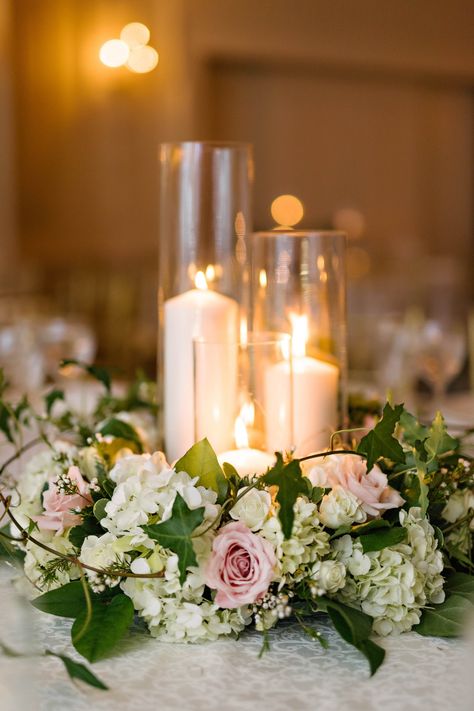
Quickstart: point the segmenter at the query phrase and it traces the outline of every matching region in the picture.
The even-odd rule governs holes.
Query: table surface
[[[148,706],[164,711],[248,711],[257,709],[283,711],[290,709],[326,711],[400,711],[437,710],[470,711],[474,710],[474,686],[469,687],[469,669],[474,671],[474,646],[469,641],[425,638],[413,633],[380,640],[387,652],[385,663],[371,679],[366,660],[336,635],[323,619],[319,626],[330,642],[329,650],[323,650],[318,643],[305,636],[296,624],[286,623],[270,633],[271,650],[258,659],[262,637],[255,632],[246,632],[239,641],[228,639],[198,645],[168,644],[154,640],[140,629],[131,630],[114,657],[94,664],[93,670],[111,688],[107,693],[70,682],[60,662],[54,658],[13,659],[0,657],[0,690],[2,711],[67,709],[71,711],[131,711]],[[11,592],[11,584],[4,578],[1,585],[0,639],[17,649],[31,649],[31,643],[80,659],[71,648],[69,638],[70,621],[39,613],[31,607],[26,608]]]

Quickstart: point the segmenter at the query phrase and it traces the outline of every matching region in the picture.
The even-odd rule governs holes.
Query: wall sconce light
[[[126,25],[122,30],[120,34],[120,39],[112,39],[105,42],[101,47],[99,53],[99,59],[107,67],[114,68],[125,66],[131,71],[135,73],[147,73],[153,70],[157,66],[159,59],[159,54],[154,48],[148,45],[150,37],[150,29],[145,25],[138,22],[133,22]]]

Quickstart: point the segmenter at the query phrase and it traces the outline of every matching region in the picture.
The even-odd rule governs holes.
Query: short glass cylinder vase
[[[292,337],[293,371],[293,425],[295,456],[303,457],[328,447],[332,432],[347,426],[347,372],[346,317],[345,236],[340,232],[276,230],[254,233],[251,238],[251,302],[250,323],[253,330],[276,330],[290,333]]]
[[[253,177],[252,151],[249,145],[236,143],[187,142],[161,145],[161,178],[158,311],[158,397],[162,407],[159,420],[160,443],[171,462],[182,456],[194,442],[193,369],[193,338],[221,338],[233,342],[237,340],[241,321],[247,312],[249,283],[247,247],[251,210],[251,189]]]
[[[293,387],[291,339],[290,334],[249,332],[241,342],[213,341],[198,338],[194,342],[194,382],[195,438],[197,442],[206,436],[217,453],[220,463],[228,462],[243,476],[262,473],[275,462],[275,451],[290,451],[293,445]]]

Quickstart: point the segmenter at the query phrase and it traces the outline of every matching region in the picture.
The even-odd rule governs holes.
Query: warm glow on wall
[[[150,37],[150,31],[148,27],[142,23],[137,22],[133,22],[124,26],[120,34],[120,39],[113,39],[109,40],[103,44],[99,52],[99,57],[102,63],[109,67],[117,67],[125,65],[129,70],[135,73],[147,73],[153,70],[157,66],[159,59],[158,52],[152,47],[148,45]]]
[[[105,42],[101,47],[99,53],[99,57],[102,63],[108,67],[113,68],[123,66],[127,61],[129,57],[129,48],[127,44],[121,40],[117,39],[112,39]]]
[[[286,194],[287,195],[281,195],[274,199],[271,206],[271,214],[276,223],[280,226],[285,227],[292,227],[302,220],[304,213],[303,203],[295,196]]]

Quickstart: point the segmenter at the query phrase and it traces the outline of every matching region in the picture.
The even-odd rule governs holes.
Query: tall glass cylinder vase
[[[262,330],[283,331],[292,334],[293,366],[293,427],[295,454],[301,457],[328,447],[331,433],[346,425],[347,403],[346,385],[347,373],[346,334],[345,234],[337,232],[276,230],[256,233],[251,238],[251,279],[252,293],[251,326],[254,331]]]
[[[160,425],[161,441],[170,462],[182,455],[194,442],[193,363],[193,338],[237,340],[241,321],[246,318],[249,284],[247,250],[251,216],[251,189],[253,177],[252,149],[247,144],[203,142],[168,143],[161,146],[161,186],[158,308],[159,317],[158,340],[158,391],[161,404]],[[215,365],[225,369],[225,362]]]

